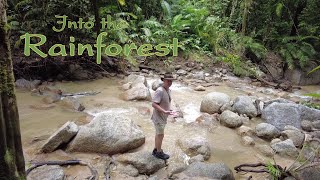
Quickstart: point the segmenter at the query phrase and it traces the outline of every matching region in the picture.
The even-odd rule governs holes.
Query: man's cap
[[[159,76],[161,77],[161,81],[166,80],[164,79],[169,80],[176,80],[176,78],[170,73],[166,73],[166,74]]]

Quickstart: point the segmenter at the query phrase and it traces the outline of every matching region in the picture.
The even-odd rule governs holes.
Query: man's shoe
[[[152,155],[156,157],[157,158],[165,160],[169,159],[170,156],[164,153],[163,153],[162,149],[159,153],[155,148],[152,153]]]

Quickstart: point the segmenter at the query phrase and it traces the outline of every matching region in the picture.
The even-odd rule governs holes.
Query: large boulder
[[[145,85],[146,88],[148,86],[147,83],[146,77],[139,75],[134,74],[130,74],[126,79],[125,81],[126,83],[131,82],[133,87],[134,86],[137,84],[140,84],[141,83]]]
[[[298,151],[294,144],[293,145],[293,141],[291,139],[287,139],[287,140],[271,144],[272,149],[277,153],[280,153],[278,154],[283,155],[291,157],[296,157],[298,155]]]
[[[259,144],[255,145],[255,148],[264,155],[268,157],[273,157],[273,156],[275,153],[273,149],[269,146],[267,145],[262,145]]]
[[[49,139],[45,142],[40,151],[45,153],[49,153],[52,152],[61,145],[67,143],[77,134],[78,130],[79,130],[77,125],[73,122],[67,122],[53,134],[49,137]]]
[[[308,167],[298,171],[296,171],[294,176],[296,179],[303,180],[319,180],[320,176],[320,167],[318,166],[314,166],[312,167]]]
[[[201,103],[200,111],[203,112],[210,113],[208,114],[220,113],[220,109],[224,104],[229,103],[230,99],[231,98],[227,95],[223,93],[217,92],[213,92],[208,94],[207,94],[203,99]]]
[[[262,117],[266,122],[271,124],[277,127],[278,129],[283,130],[286,125],[290,125],[295,127],[299,129],[301,129],[301,121],[305,120],[310,121],[312,122],[320,119],[320,110],[315,109],[307,107],[303,105],[293,104],[295,103],[289,103],[273,102],[273,103],[267,106],[262,112]]]
[[[231,111],[227,110],[223,112],[220,116],[220,120],[222,124],[228,127],[233,128],[240,127],[243,123],[243,117],[242,117],[235,113]]]
[[[245,114],[250,117],[256,117],[258,113],[257,110],[256,106],[254,104],[252,99],[248,96],[238,96],[235,100],[234,104],[233,105],[234,111],[240,114]]]
[[[177,143],[184,152],[190,156],[195,156],[199,154],[203,155],[204,159],[206,160],[210,158],[211,152],[208,140],[206,138],[199,136],[195,136],[193,137],[189,137],[182,139],[177,140]]]
[[[307,85],[316,84],[320,83],[320,71],[315,71],[314,73],[308,74],[309,71],[318,66],[317,63],[313,62],[310,62],[304,70],[296,69],[287,69],[285,72],[285,78],[291,81],[293,84],[298,85]]]
[[[265,139],[272,139],[279,136],[280,135],[280,131],[274,126],[270,124],[266,123],[261,123],[256,126],[255,131],[257,136]]]
[[[266,108],[262,110],[262,119],[264,119],[266,123],[272,124],[273,125],[278,128],[278,129],[283,130],[286,125],[291,125],[300,129],[301,127],[301,123],[300,118],[301,120],[301,114],[299,109],[299,105],[290,103],[280,103],[274,102],[266,107]]]
[[[134,86],[130,89],[124,92],[123,96],[124,100],[130,101],[135,100],[151,100],[151,95],[149,89],[142,83],[138,83],[134,85],[132,85]]]
[[[145,136],[140,128],[130,119],[121,115],[115,114],[106,113],[102,113],[95,117],[88,125],[81,126],[79,132],[70,144],[67,150],[73,152],[87,152],[98,153],[111,154],[122,153],[138,147],[145,143]]]
[[[150,152],[143,151],[139,151],[139,152],[123,154],[116,157],[116,161],[117,161],[124,164],[129,164],[133,166],[138,170],[140,174],[145,174],[149,175],[154,173],[158,171],[160,169],[164,167],[165,167],[165,161],[154,157]]]
[[[155,81],[152,83],[152,90],[155,91],[161,86],[163,85],[163,81],[162,81],[159,79]]]
[[[42,81],[38,80],[29,81],[25,79],[20,79],[16,80],[15,84],[17,88],[26,89],[32,90],[33,89],[37,88],[37,87],[41,82]]]
[[[229,167],[228,167],[223,163],[210,163],[198,162],[194,162],[196,163],[192,163],[186,170],[181,173],[185,174],[188,177],[195,177],[195,179],[210,179],[229,180],[233,180],[235,179],[232,172]]]
[[[27,179],[28,180],[65,180],[65,175],[63,170],[62,167],[61,167],[57,165],[43,165],[45,166],[41,166],[33,170],[28,174]]]

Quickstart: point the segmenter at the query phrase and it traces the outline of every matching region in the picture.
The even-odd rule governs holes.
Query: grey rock
[[[154,157],[150,152],[143,151],[139,151],[139,152],[123,154],[116,157],[116,161],[126,164],[130,164],[138,170],[140,174],[145,174],[149,175],[154,173],[165,166],[165,161]]]
[[[122,89],[126,91],[127,90],[129,90],[132,86],[132,82],[129,82],[127,83],[123,85],[122,84]]]
[[[259,145],[255,145],[256,149],[264,155],[268,157],[274,157],[272,156],[276,153],[274,151],[270,146],[266,145],[261,145],[257,144]]]
[[[161,86],[163,85],[163,82],[159,79],[155,81],[152,83],[152,90],[155,91]]]
[[[175,174],[181,173],[183,171],[187,168],[187,165],[183,163],[179,163],[173,162],[169,164],[167,170],[169,177],[170,177]]]
[[[180,69],[175,73],[179,75],[179,76],[183,76],[187,74],[188,72],[186,70]]]
[[[312,122],[312,128],[319,130],[320,130],[320,120],[319,120]]]
[[[300,129],[301,127],[301,113],[299,107],[300,106],[296,104],[286,103],[279,103],[275,102],[265,108],[262,112],[262,116],[261,116],[266,122],[267,123],[271,124],[278,128],[280,130],[284,130],[285,125],[291,125]]]
[[[210,129],[216,128],[219,125],[217,120],[216,116],[208,114],[209,113],[203,113],[202,115],[198,117],[194,123],[204,127],[206,127]]]
[[[80,103],[79,99],[72,97],[68,96],[68,97],[63,98],[61,102],[63,106],[68,107],[66,108],[72,109],[78,111],[82,111],[86,108]]]
[[[183,173],[189,177],[204,178],[213,179],[230,180],[234,180],[234,177],[232,172],[225,164],[221,163],[210,163],[198,162],[194,162],[196,163],[192,163]]]
[[[125,80],[126,83],[131,82],[133,87],[134,86],[137,84],[140,84],[141,83],[145,85],[146,88],[148,86],[146,78],[143,76],[134,74],[130,74]]]
[[[37,87],[41,82],[42,81],[38,80],[29,81],[25,79],[18,79],[17,81],[16,79],[15,85],[17,88],[26,89],[32,90],[33,89],[37,88]]]
[[[249,127],[243,125],[241,126],[237,129],[237,133],[241,136],[252,136],[254,133],[253,129]]]
[[[53,165],[47,166],[49,165],[43,165],[45,166],[41,166],[31,171],[27,177],[27,180],[65,180],[65,175],[63,170],[62,167],[61,167],[57,165]]]
[[[43,102],[47,104],[51,104],[57,102],[61,100],[61,96],[59,94],[51,93],[49,94],[47,94],[42,100]]]
[[[126,174],[133,177],[137,177],[139,175],[139,171],[132,165],[131,164],[127,165],[124,165],[120,163],[117,167],[117,171],[118,171],[123,174]]]
[[[273,139],[272,140],[270,143],[270,144],[274,144],[282,141],[281,139],[277,138]]]
[[[204,87],[200,85],[201,86],[197,86],[197,87],[193,89],[196,91],[205,91],[206,90],[205,87]]]
[[[313,167],[309,167],[297,172],[295,175],[296,178],[300,180],[319,180],[320,174],[320,168],[319,166],[315,166]]]
[[[198,71],[200,72],[196,72],[193,76],[193,78],[201,80],[204,80],[205,78],[205,73],[202,71]]]
[[[77,125],[73,122],[67,122],[61,127],[53,134],[52,134],[44,144],[41,149],[41,152],[48,153],[52,152],[58,148],[61,145],[65,143],[68,143],[77,133],[79,129]]]
[[[281,155],[285,155],[291,157],[297,157],[298,153],[298,151],[294,144],[293,145],[293,141],[291,139],[287,139],[287,140],[280,142],[272,144],[271,145],[271,146],[275,152],[280,154]]]
[[[145,137],[141,129],[130,119],[118,114],[102,113],[97,116],[88,124],[81,126],[80,130],[76,136],[69,145],[67,150],[73,152],[86,152],[99,153],[110,154],[123,153],[130,150],[141,146],[145,141]]]
[[[195,156],[199,154],[203,155],[203,156],[205,160],[209,159],[211,152],[210,148],[209,143],[204,137],[199,136],[196,136],[192,137],[185,137],[187,138],[177,140],[177,143],[184,152],[190,156]]]
[[[302,147],[302,146],[304,142],[305,137],[304,133],[300,132],[302,131],[292,130],[286,130],[281,132],[281,136],[285,139],[290,139],[292,140],[294,145],[297,147]]]
[[[230,97],[227,95],[223,93],[217,92],[214,92],[207,94],[203,99],[201,103],[200,111],[203,112],[210,113],[208,114],[220,113],[220,109],[222,106],[230,101]]]
[[[257,113],[257,109],[253,102],[252,98],[251,98],[248,96],[238,96],[235,100],[233,107],[235,111],[236,112],[240,114],[245,114],[250,117],[256,117],[258,112]]]
[[[134,86],[130,89],[124,92],[123,96],[124,100],[130,101],[135,100],[151,100],[151,95],[149,89],[145,85],[141,83],[136,83],[138,84],[132,85]]]
[[[300,112],[301,116],[301,121],[303,120],[307,120],[313,122],[319,120],[320,120],[320,110],[308,107],[303,105],[299,105],[299,109],[301,113]]]
[[[265,139],[272,139],[279,136],[280,135],[280,131],[274,126],[270,124],[266,123],[261,123],[256,126],[255,131],[257,136]]]
[[[188,162],[190,163],[188,164],[191,164],[195,162],[204,162],[205,161],[203,156],[199,154],[200,155],[193,156],[195,157],[190,158]]]
[[[254,146],[255,144],[254,139],[248,136],[243,136],[241,140],[244,145],[249,146]]]
[[[301,128],[306,131],[311,131],[312,129],[312,122],[306,120],[302,120],[304,121],[301,121]]]
[[[223,112],[220,116],[220,120],[222,124],[228,127],[233,128],[240,127],[243,123],[242,119],[244,118],[242,117],[241,117],[237,114],[231,111],[227,110]]]

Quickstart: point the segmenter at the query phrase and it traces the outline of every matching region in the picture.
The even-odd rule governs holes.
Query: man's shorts
[[[166,124],[156,123],[154,123],[154,125],[156,132],[157,136],[159,134],[164,134],[164,131]]]

